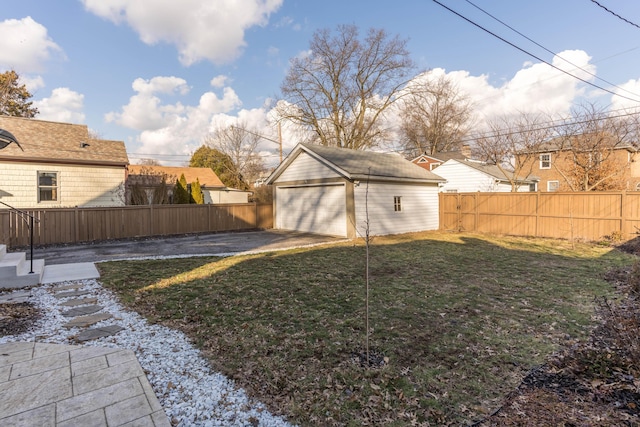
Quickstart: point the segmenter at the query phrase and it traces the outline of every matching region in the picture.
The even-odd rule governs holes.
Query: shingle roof
[[[293,159],[302,151],[306,152],[322,159],[335,167],[349,179],[389,179],[408,180],[422,182],[444,182],[445,180],[437,175],[418,166],[396,154],[392,154],[348,149],[300,143],[292,152],[270,178],[271,183]]]
[[[225,186],[212,169],[208,168],[180,167],[154,166],[140,165],[131,165],[128,167],[129,171],[129,175],[149,175],[148,171],[153,171],[154,174],[164,174],[178,180],[183,173],[187,182],[188,183],[193,183],[197,179],[202,187],[212,188],[217,187],[224,188]]]
[[[0,115],[0,129],[4,129],[12,133],[19,142],[23,150],[15,144],[11,144],[0,151],[0,160],[39,161],[39,162],[106,165],[113,165],[124,166],[128,164],[128,158],[124,142],[96,139],[90,138],[87,126]]]

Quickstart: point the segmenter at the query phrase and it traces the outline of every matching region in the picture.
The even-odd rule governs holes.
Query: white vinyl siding
[[[371,235],[379,235],[394,234],[418,231],[439,229],[439,209],[438,188],[436,184],[424,185],[412,185],[377,183],[370,183],[367,190],[367,182],[361,182],[354,190],[355,203],[356,229],[358,236],[364,235],[367,222],[366,208],[368,204],[369,231]],[[395,211],[394,197],[401,197],[401,211]]]
[[[459,162],[455,160],[450,160],[437,167],[436,174],[448,181],[440,187],[440,192],[511,192],[511,184],[504,181],[497,182],[495,177]],[[523,184],[518,187],[518,192],[529,192],[529,184]]]
[[[80,166],[56,164],[6,163],[0,162],[0,200],[17,208],[57,207],[124,206],[124,196],[123,185],[125,177],[125,167]],[[38,172],[57,172],[57,200],[39,203]]]
[[[339,176],[338,174],[305,152],[302,152],[283,172],[275,182],[284,182],[305,180],[314,179],[320,179],[333,178]]]
[[[344,183],[339,185],[327,185],[292,187],[281,187],[277,188],[275,203],[276,208],[275,229],[294,230],[328,235],[347,236],[346,202],[345,189]]]

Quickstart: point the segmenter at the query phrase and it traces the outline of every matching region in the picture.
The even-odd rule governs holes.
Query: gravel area
[[[28,331],[19,334],[0,337],[0,343],[25,341],[64,344],[77,344],[73,338],[82,330],[77,328],[66,329],[62,326],[69,320],[60,314],[69,308],[58,305],[66,299],[55,299],[50,291],[53,286],[82,284],[84,289],[89,290],[106,312],[112,313],[113,318],[99,323],[92,327],[118,325],[126,329],[112,336],[87,342],[82,345],[130,349],[134,351],[165,411],[173,425],[184,427],[191,426],[290,426],[283,418],[273,415],[260,403],[248,398],[245,392],[226,377],[211,370],[209,364],[192,345],[184,334],[163,326],[150,324],[138,314],[124,309],[112,292],[103,288],[97,280],[85,280],[41,286],[32,289],[32,296],[29,301],[44,313]]]

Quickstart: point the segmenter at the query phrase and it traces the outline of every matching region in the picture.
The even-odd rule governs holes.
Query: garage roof
[[[364,180],[368,179],[387,180],[397,180],[417,182],[445,182],[446,180],[435,174],[420,167],[397,154],[383,153],[324,146],[311,144],[299,143],[270,176],[267,183],[272,184],[285,169],[303,152],[308,154],[350,180]]]

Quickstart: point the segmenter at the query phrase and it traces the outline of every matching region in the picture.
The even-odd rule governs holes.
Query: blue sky
[[[232,123],[238,119],[275,138],[275,129],[269,122],[268,100],[276,98],[290,59],[306,50],[314,30],[355,23],[363,31],[373,26],[409,39],[409,49],[420,70],[434,70],[451,76],[476,103],[478,116],[482,121],[508,111],[521,110],[566,114],[584,99],[611,108],[636,107],[637,103],[603,92],[561,73],[468,23],[431,0],[368,1],[250,0],[23,0],[5,3],[0,13],[0,70],[14,69],[21,74],[41,112],[39,119],[86,124],[104,139],[125,140],[132,164],[143,158],[155,158],[166,164],[184,164],[216,123]],[[530,1],[494,0],[439,0],[440,2],[531,53],[600,86],[640,100],[640,29],[609,13],[590,0]],[[599,4],[640,26],[640,2],[600,0]],[[583,68],[579,71],[479,11],[475,4],[540,44]],[[267,164],[276,160],[276,145],[265,141],[262,146]],[[294,135],[285,129],[285,151],[296,145]],[[585,73],[584,69],[613,84],[612,86]]]

